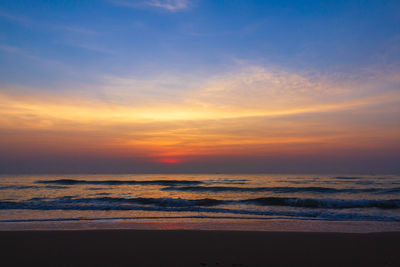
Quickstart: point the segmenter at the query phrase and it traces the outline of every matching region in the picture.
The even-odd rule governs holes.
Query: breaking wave
[[[243,187],[221,186],[185,186],[177,187],[169,187],[163,188],[160,190],[169,191],[178,191],[201,192],[211,192],[215,193],[222,192],[261,192],[284,193],[322,193],[326,194],[347,193],[365,193],[388,194],[396,193],[400,192],[400,187],[392,188],[347,188],[343,189],[327,187]]]
[[[134,198],[130,199],[105,197],[101,198],[87,198],[75,199],[68,197],[59,199],[44,201],[31,200],[18,202],[8,201],[4,201],[0,202],[0,209],[20,209],[43,210],[143,210],[150,211],[183,212],[218,213],[227,214],[269,216],[278,216],[295,219],[328,220],[353,220],[376,221],[400,221],[400,217],[396,216],[388,216],[357,213],[353,213],[341,212],[337,210],[313,209],[293,211],[281,210],[261,210],[248,208],[242,209],[235,207],[215,207],[222,204],[237,203],[244,204],[249,203],[264,206],[284,205],[294,207],[310,207],[314,208],[318,207],[347,208],[368,208],[372,207],[385,208],[400,208],[400,200],[342,200],[320,199],[272,198],[263,198],[229,201],[230,200],[201,199],[195,200],[167,198]]]
[[[336,209],[367,208],[394,209],[400,209],[400,199],[382,200],[374,200],[370,199],[356,200],[333,199],[327,198],[322,199],[312,198],[267,197],[263,198],[254,198],[238,200],[223,200],[207,198],[199,199],[169,198],[124,198],[108,197],[86,198],[76,198],[68,196],[66,197],[52,199],[38,198],[34,198],[30,200],[17,202],[5,201],[0,201],[0,209],[75,209],[104,210],[108,209],[123,210],[128,210],[133,207],[132,204],[159,207],[196,207],[215,206],[227,204],[249,204],[259,206],[280,206],[310,208]]]

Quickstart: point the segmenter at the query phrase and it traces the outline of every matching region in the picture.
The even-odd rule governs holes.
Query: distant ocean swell
[[[207,181],[185,180],[150,180],[146,181],[126,180],[85,180],[62,179],[58,180],[46,180],[38,181],[35,183],[44,184],[51,184],[46,186],[51,189],[65,189],[65,186],[82,185],[107,185],[111,186],[126,185],[153,185],[166,186],[160,190],[166,191],[199,192],[210,192],[214,193],[223,192],[260,192],[283,193],[320,193],[327,194],[350,193],[364,193],[383,194],[381,195],[400,193],[400,187],[386,188],[338,188],[317,186],[299,187],[288,186],[276,187],[250,187],[228,186],[205,186],[201,184],[213,184],[217,183],[230,184],[245,184],[247,180],[236,180],[232,179],[219,181]],[[334,179],[352,180],[360,178],[358,177],[334,177]],[[0,187],[0,189],[7,189]]]
[[[316,193],[326,193],[330,194],[345,193],[366,193],[387,194],[396,193],[400,192],[400,187],[392,188],[356,188],[340,189],[328,187],[239,187],[217,186],[187,186],[183,187],[168,187],[161,189],[167,191],[180,191],[203,192],[211,192],[215,193],[220,192],[262,192],[285,193],[295,193],[299,192]]]
[[[64,179],[58,180],[50,180],[38,181],[35,183],[46,184],[71,185],[87,184],[92,185],[162,185],[166,186],[183,185],[192,185],[201,184],[201,181],[181,180],[150,180],[146,181],[126,180],[84,180]]]
[[[167,181],[158,182],[154,181],[150,181],[146,183],[138,183],[131,181],[126,181],[117,183],[106,181],[96,181],[89,183],[84,183],[90,185],[155,185],[168,186],[159,190],[168,191],[197,192],[202,193],[210,192],[214,193],[227,192],[239,192],[243,193],[248,192],[259,192],[282,193],[320,193],[327,194],[350,193],[356,194],[359,193],[368,193],[385,195],[390,194],[400,193],[400,187],[388,188],[353,188],[341,189],[329,187],[243,187],[221,186],[171,186],[171,184],[181,185],[182,184],[174,181],[164,183]],[[49,185],[45,186],[12,186],[0,186],[0,190],[17,189],[21,190],[28,189],[68,189],[68,186]],[[69,185],[84,184],[82,183],[78,183],[68,184],[64,182],[60,182],[59,184]],[[87,188],[87,190],[99,190],[102,188]]]

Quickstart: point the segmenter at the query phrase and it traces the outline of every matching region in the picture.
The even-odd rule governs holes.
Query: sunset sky
[[[135,0],[60,1],[0,0],[0,173],[131,172],[272,172],[291,173],[342,172],[383,173],[400,172],[400,1],[273,1]]]

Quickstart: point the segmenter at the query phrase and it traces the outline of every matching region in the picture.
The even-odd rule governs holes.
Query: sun
[[[160,163],[172,164],[176,164],[181,162],[181,160],[174,158],[161,158],[156,161]]]

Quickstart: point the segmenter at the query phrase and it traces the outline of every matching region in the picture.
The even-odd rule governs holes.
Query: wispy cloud
[[[38,67],[45,67],[52,70],[57,69],[66,73],[75,74],[80,73],[76,69],[63,62],[56,59],[41,56],[41,55],[34,52],[29,49],[20,47],[12,46],[5,44],[0,44],[0,52],[2,52],[19,57],[24,58],[24,60],[28,60],[32,61],[36,63]]]
[[[86,43],[68,43],[68,45],[69,45],[80,48],[87,50],[88,50],[100,53],[107,54],[116,54],[116,52],[112,50],[104,48],[100,46]]]
[[[24,52],[21,49],[14,46],[4,45],[0,44],[0,51],[6,52],[8,53],[12,53],[21,54]]]
[[[81,104],[88,109],[87,113],[95,118],[102,117],[97,112],[98,105],[106,105],[105,109],[112,107],[112,113],[124,121],[140,121],[155,120],[160,121],[226,119],[233,119],[253,117],[279,117],[313,113],[317,114],[337,112],[389,103],[398,102],[400,98],[400,92],[390,89],[400,82],[389,74],[386,78],[382,76],[375,84],[370,81],[363,82],[335,82],[323,77],[316,80],[312,80],[300,74],[267,69],[262,67],[249,67],[237,71],[212,77],[194,78],[173,75],[155,76],[140,78],[120,78],[112,76],[102,77],[101,82],[85,89],[89,95],[85,99],[79,93]],[[53,96],[51,103],[59,103],[54,107],[59,109],[64,99],[69,99],[64,96]],[[93,109],[89,108],[87,101],[97,103]],[[67,104],[68,108],[75,109],[74,105]],[[74,98],[72,103],[78,103]],[[70,88],[69,92],[74,93]]]
[[[2,18],[11,21],[16,22],[22,24],[31,24],[32,22],[31,20],[23,16],[16,15],[8,13],[9,12],[5,12],[1,10],[0,11],[0,18]]]
[[[154,0],[140,1],[118,0],[108,0],[111,2],[116,5],[134,8],[138,8],[140,7],[147,6],[159,8],[172,12],[175,12],[187,9],[191,7],[192,6],[190,1],[188,0]]]
[[[189,8],[189,1],[185,0],[152,0],[147,2],[147,5],[162,8],[173,12]]]
[[[398,147],[400,128],[397,117],[399,111],[400,91],[390,89],[399,84],[397,73],[378,76],[375,82],[358,79],[349,83],[345,81],[333,81],[327,78],[312,79],[298,73],[254,66],[211,77],[199,77],[195,79],[172,75],[135,78],[104,77],[100,83],[89,88],[74,86],[80,89],[52,93],[11,86],[0,88],[0,101],[3,107],[0,111],[0,131],[8,131],[22,134],[21,140],[12,139],[18,143],[32,139],[33,134],[38,135],[38,139],[49,144],[66,144],[64,152],[71,148],[80,150],[85,140],[89,140],[95,154],[100,148],[118,155],[145,155],[149,157],[213,155],[255,155],[307,153],[322,153],[326,150],[334,151],[338,149],[378,147],[376,148]],[[66,132],[74,138],[63,141]],[[0,145],[9,143],[13,140],[1,140]],[[47,137],[41,137],[41,133],[48,133]]]
[[[68,32],[87,35],[93,35],[98,33],[94,31],[93,30],[77,26],[58,26],[55,28],[59,29],[64,30]]]

